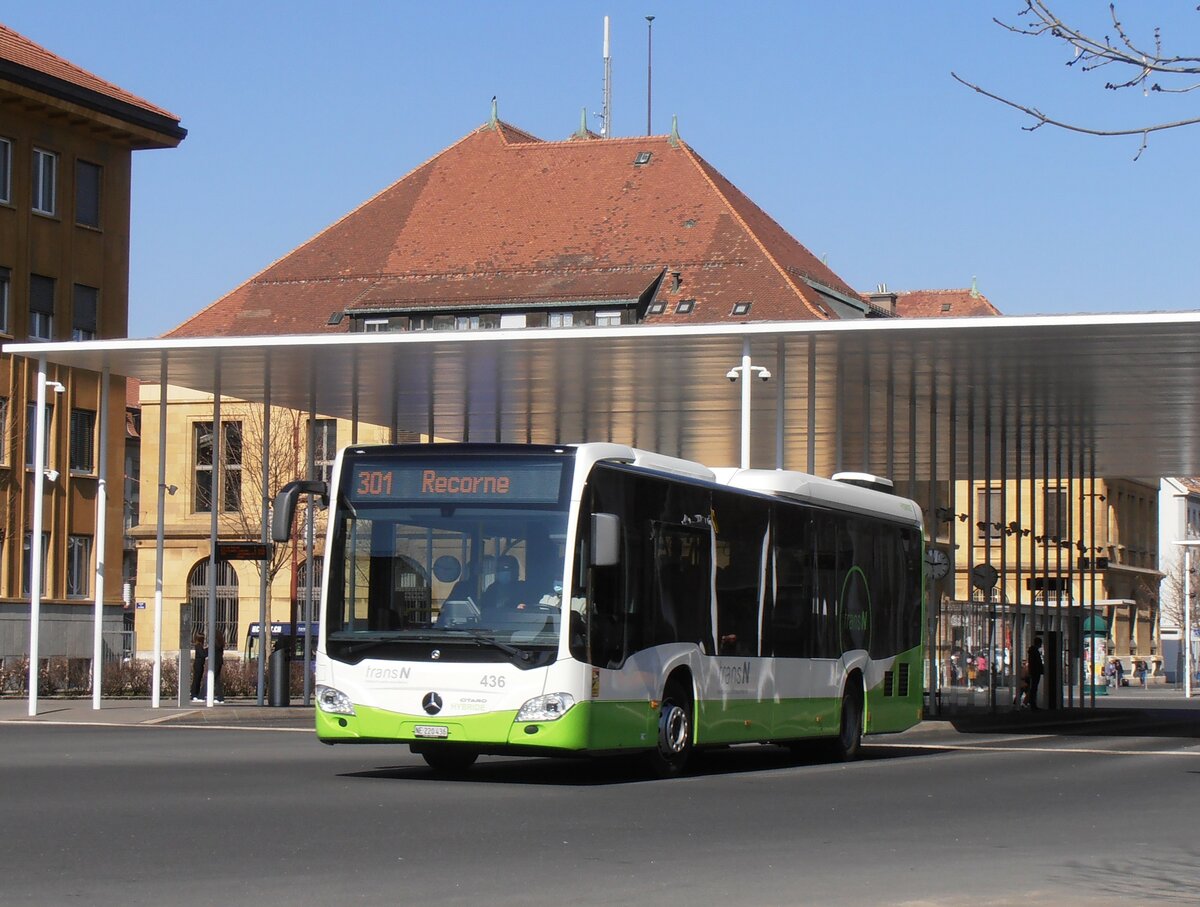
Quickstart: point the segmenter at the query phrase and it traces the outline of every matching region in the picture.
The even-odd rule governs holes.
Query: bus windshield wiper
[[[473,639],[479,646],[492,646],[509,655],[527,662],[531,659],[529,653],[476,631],[468,629],[457,629],[450,632],[457,633],[461,632]]]
[[[395,638],[384,638],[367,640],[359,642],[348,642],[334,638],[329,641],[332,643],[343,643],[345,655],[355,654],[398,642],[399,640]]]

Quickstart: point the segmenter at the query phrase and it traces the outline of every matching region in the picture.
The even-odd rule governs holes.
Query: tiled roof
[[[149,115],[149,119],[137,117],[139,124],[160,129],[179,140],[187,133],[179,125],[179,117],[107,81],[55,54],[0,23],[0,76],[15,81],[22,81],[34,88],[68,96],[70,100],[96,107],[95,100],[114,102],[106,111],[121,117],[121,112]],[[66,92],[54,91],[66,87]]]
[[[837,318],[810,280],[862,304],[860,296],[684,143],[666,136],[546,143],[502,122],[475,130],[171,332],[170,336],[344,332],[350,319],[330,326],[330,314],[340,311],[381,311],[390,302],[399,307],[472,308],[507,299],[542,303],[635,298],[665,272],[655,299],[666,303],[664,314],[647,317],[646,322],[697,323]],[[694,299],[691,314],[677,314],[677,301]],[[751,313],[733,316],[734,305],[752,302]],[[648,162],[634,163],[642,153],[650,153]]]
[[[896,314],[902,317],[913,317],[920,318],[943,317],[1000,316],[1001,312],[984,296],[974,289],[938,289],[903,291],[896,293]]]

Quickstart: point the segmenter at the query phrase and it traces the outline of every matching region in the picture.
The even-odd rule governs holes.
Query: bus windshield
[[[443,659],[509,659],[516,663],[544,663],[557,651],[565,562],[565,545],[571,462],[566,456],[436,455],[427,451],[422,455],[346,457],[336,506],[325,620],[327,655],[337,660],[357,662],[364,658],[411,658],[411,644],[437,642]]]

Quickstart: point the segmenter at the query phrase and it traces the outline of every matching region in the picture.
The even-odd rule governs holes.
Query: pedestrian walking
[[[1044,664],[1042,656],[1042,639],[1037,637],[1027,651],[1029,683],[1028,687],[1027,700],[1031,710],[1038,710],[1037,700],[1039,684],[1044,672]]]

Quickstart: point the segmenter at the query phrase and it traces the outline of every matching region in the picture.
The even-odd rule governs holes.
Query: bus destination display
[[[563,463],[553,461],[526,462],[512,461],[414,461],[408,462],[365,462],[353,464],[350,479],[349,498],[356,502],[420,502],[552,504],[559,500]]]

